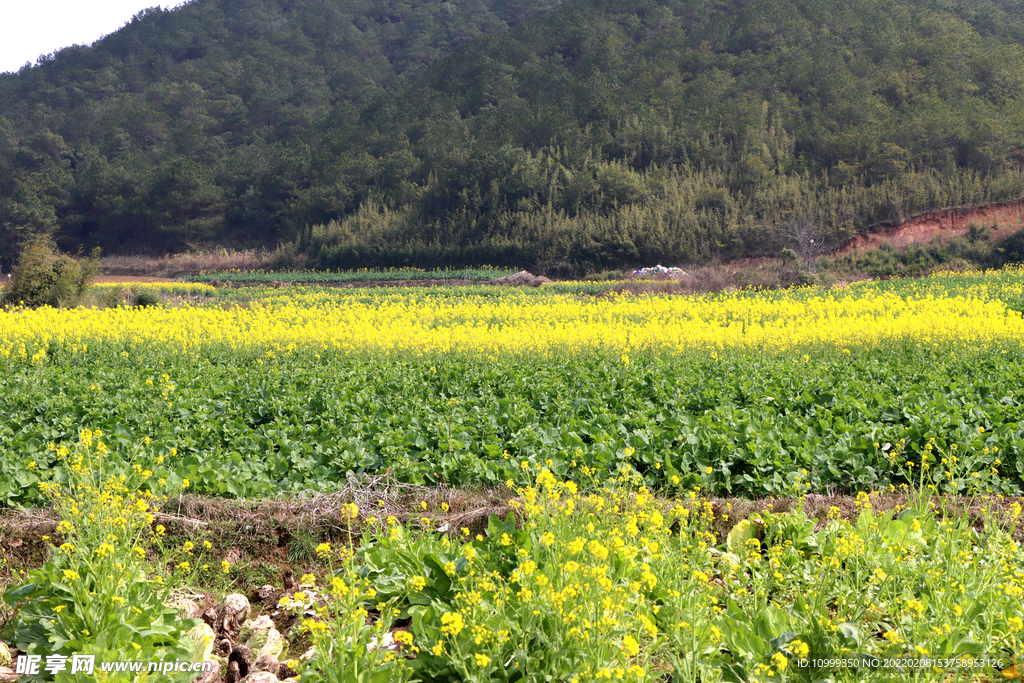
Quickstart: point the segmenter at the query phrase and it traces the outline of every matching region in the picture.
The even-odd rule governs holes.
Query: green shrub
[[[873,277],[888,277],[896,274],[902,265],[898,252],[890,244],[882,244],[878,249],[868,252],[854,263],[854,269],[867,273]]]
[[[966,237],[971,244],[990,240],[990,232],[994,232],[998,227],[996,224],[989,226],[980,225],[974,222],[969,222]]]
[[[142,307],[159,306],[162,302],[158,293],[150,289],[133,289],[129,300],[132,307]]]
[[[99,248],[95,249],[88,258],[80,260],[59,252],[49,236],[42,236],[26,245],[13,272],[13,277],[4,290],[0,304],[35,307],[47,305],[60,308],[71,307],[78,304],[87,286],[99,273]]]
[[[1005,236],[998,241],[995,246],[995,254],[993,257],[993,266],[997,267],[1024,262],[1024,230],[1019,230]]]

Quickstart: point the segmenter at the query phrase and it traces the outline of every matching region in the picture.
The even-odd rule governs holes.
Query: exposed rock
[[[278,678],[276,674],[264,671],[255,672],[244,678],[242,683],[278,683]]]
[[[513,286],[540,286],[541,284],[551,282],[551,280],[543,276],[537,277],[525,270],[517,273],[494,280],[493,283],[498,285]]]
[[[286,680],[298,676],[298,672],[293,669],[283,662],[279,664],[278,675],[279,680]]]
[[[278,674],[280,667],[280,662],[276,656],[268,654],[262,654],[257,659],[253,667],[255,671],[267,671],[276,675]]]
[[[193,683],[220,683],[223,676],[223,671],[221,663],[214,660],[211,668],[193,681]]]
[[[250,597],[250,602],[262,602],[273,596],[277,589],[270,585],[264,585],[255,590]]]
[[[249,672],[252,662],[252,655],[250,649],[243,645],[237,645],[233,650],[229,658],[229,672],[231,667],[237,664],[240,677],[245,677]]]
[[[239,683],[242,678],[240,671],[240,666],[238,661],[231,661],[228,666],[225,678],[225,683]]]
[[[216,630],[221,632],[230,633],[238,632],[250,614],[250,606],[247,598],[243,595],[235,593],[226,596],[217,608]]]

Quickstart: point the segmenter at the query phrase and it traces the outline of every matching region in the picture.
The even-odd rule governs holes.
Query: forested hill
[[[278,230],[301,223],[291,220],[299,193],[309,187],[312,177],[280,163],[308,153],[310,132],[322,126],[332,112],[352,111],[400,78],[410,76],[456,46],[537,16],[557,5],[560,0],[321,0],[196,0],[169,12],[154,8],[138,13],[128,25],[92,45],[67,47],[14,74],[0,74],[0,206],[0,256],[24,233],[39,230],[58,231],[65,241],[98,240],[105,248],[163,249],[181,247],[184,241],[220,238],[228,226],[244,234],[255,224],[266,239],[276,239]]]
[[[838,241],[873,223],[940,206],[1005,199],[1024,194],[1024,0],[842,0],[625,0],[406,2],[379,0],[199,0],[170,12],[151,10],[94,46],[68,48],[17,74],[0,76],[0,249],[7,256],[26,234],[53,231],[65,246],[101,244],[106,250],[168,250],[201,243],[291,245],[322,267],[507,264],[574,271],[648,261],[676,262],[778,251],[785,243],[788,225],[813,223],[822,238]]]

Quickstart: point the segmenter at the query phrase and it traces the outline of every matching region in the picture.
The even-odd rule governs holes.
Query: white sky
[[[17,71],[27,62],[35,63],[38,57],[74,44],[88,45],[124,26],[138,12],[149,7],[162,6],[166,8],[172,6],[156,0],[3,0],[0,4],[0,72]]]

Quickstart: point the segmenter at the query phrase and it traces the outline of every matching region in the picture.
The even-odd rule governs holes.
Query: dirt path
[[[898,248],[913,243],[926,243],[937,237],[946,238],[966,234],[969,224],[974,223],[984,227],[997,226],[996,231],[990,235],[996,237],[1024,226],[1024,199],[981,206],[953,207],[924,213],[896,224],[875,226],[870,233],[855,237],[840,253],[876,247],[886,243]]]

